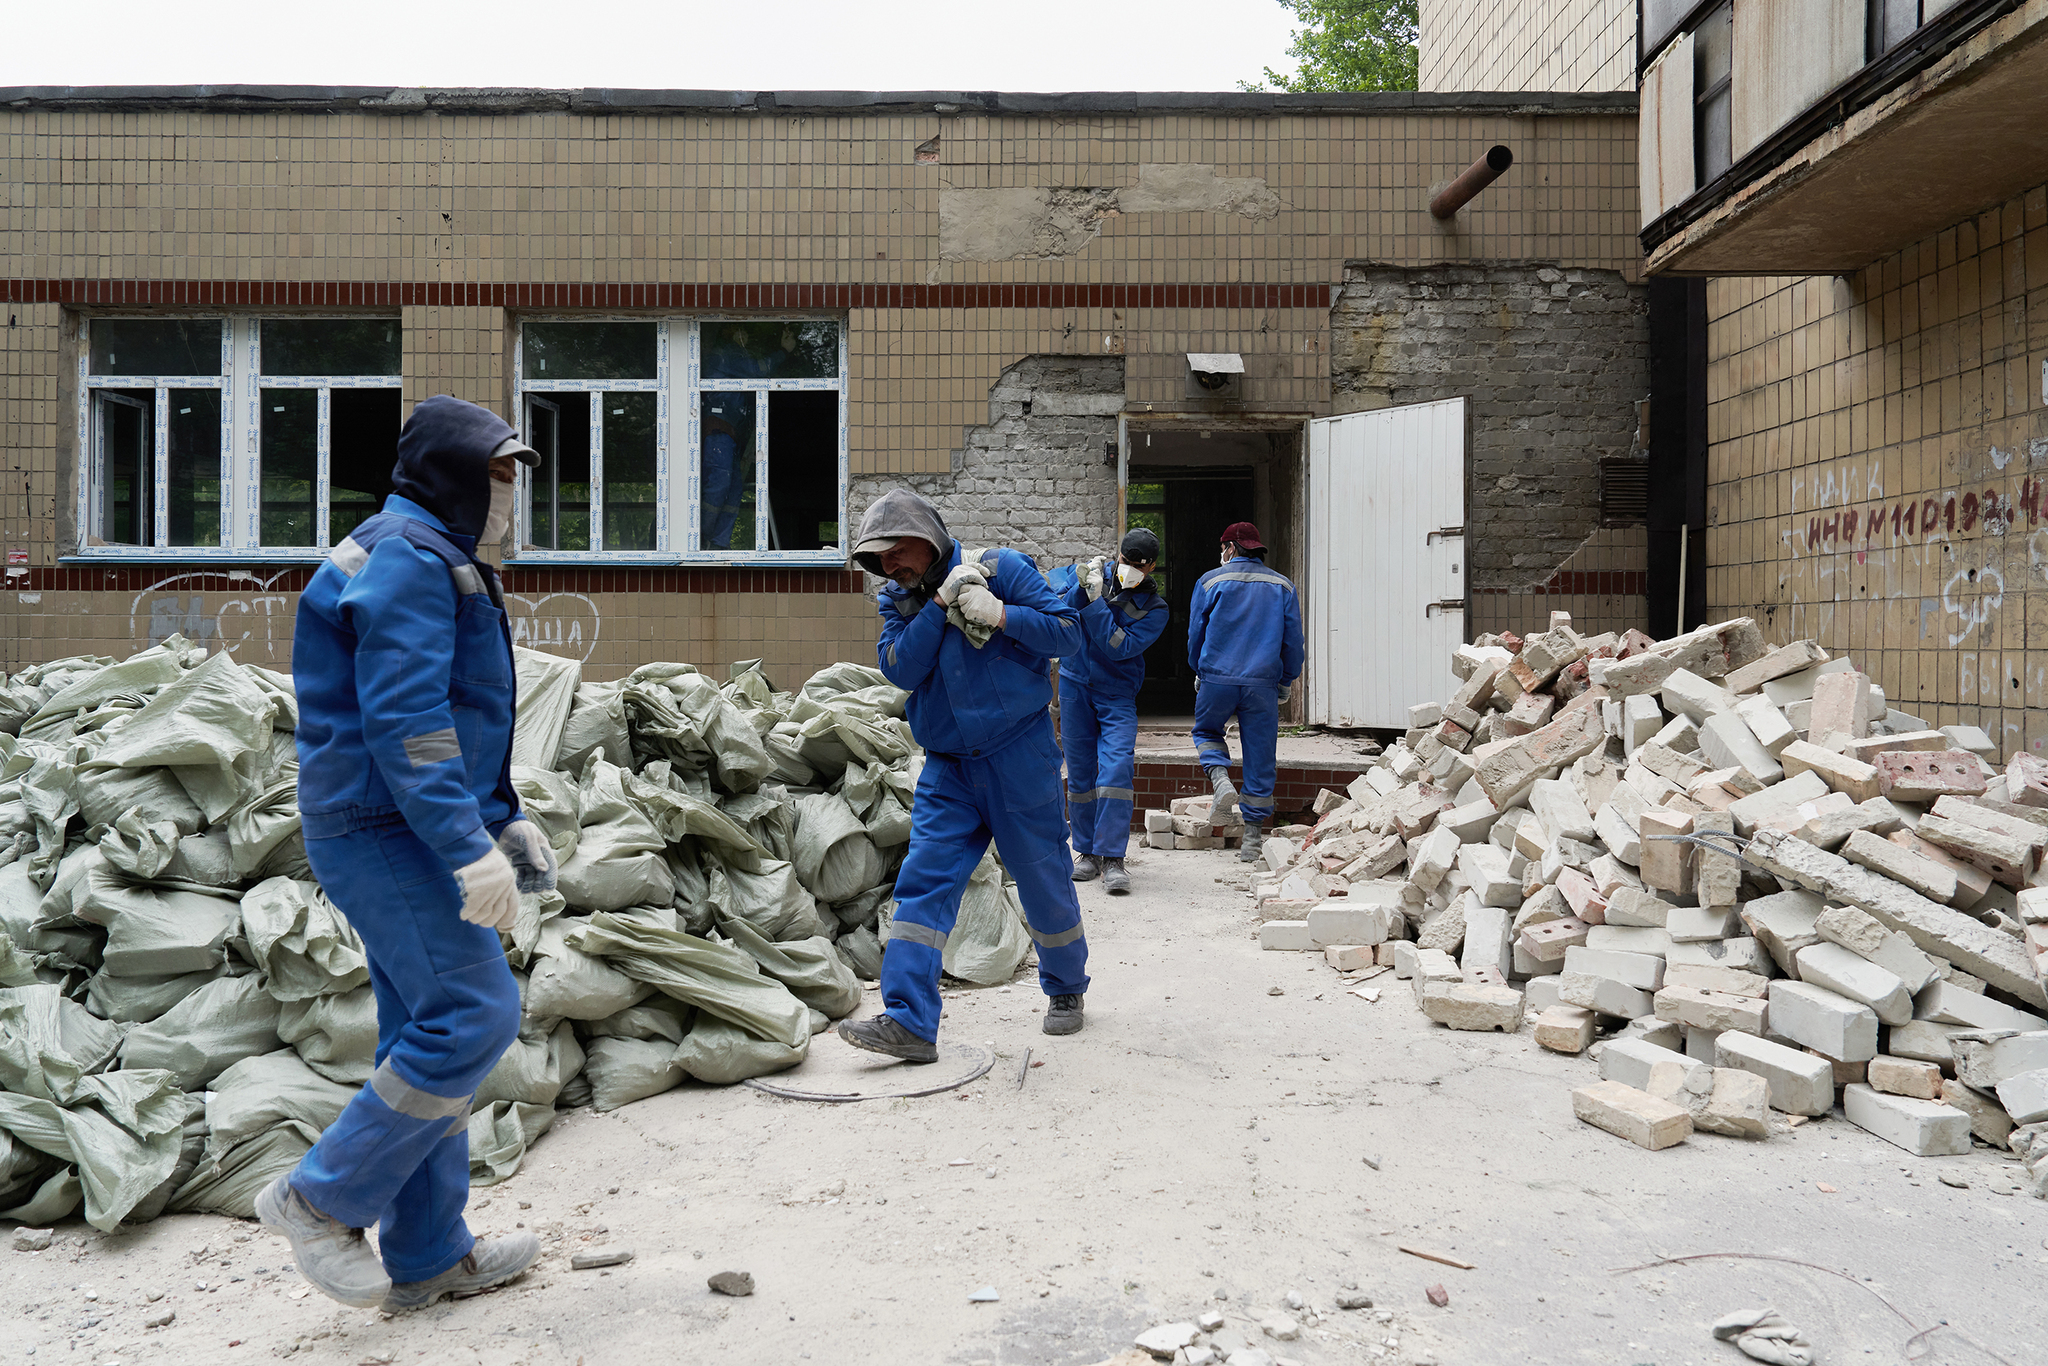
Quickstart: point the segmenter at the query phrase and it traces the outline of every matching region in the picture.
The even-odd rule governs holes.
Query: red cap
[[[1234,543],[1242,549],[1255,550],[1265,549],[1255,526],[1248,522],[1238,522],[1230,525],[1223,532],[1218,543]]]

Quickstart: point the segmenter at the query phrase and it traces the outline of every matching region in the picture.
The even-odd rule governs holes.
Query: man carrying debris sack
[[[1107,893],[1126,894],[1131,884],[1124,863],[1134,801],[1133,783],[1137,693],[1145,678],[1144,651],[1164,633],[1170,609],[1149,577],[1159,558],[1159,541],[1151,530],[1135,527],[1124,536],[1117,558],[1097,558],[1052,574],[1052,587],[1080,616],[1082,648],[1062,659],[1059,685],[1062,745],[1066,760],[1068,816],[1074,855],[1072,881],[1082,882],[1101,876]]]
[[[1221,533],[1220,567],[1205,574],[1195,586],[1190,609],[1187,658],[1196,675],[1196,714],[1192,736],[1213,790],[1212,819],[1219,819],[1235,806],[1246,824],[1238,858],[1249,863],[1259,858],[1263,824],[1272,815],[1277,751],[1278,711],[1304,664],[1302,626],[1296,590],[1290,580],[1265,566],[1266,549],[1252,524],[1238,521]],[[1242,798],[1230,783],[1226,727],[1234,717],[1239,723],[1245,782]]]
[[[359,525],[312,578],[299,601],[293,650],[300,804],[308,863],[365,943],[380,1031],[373,1076],[296,1167],[257,1196],[257,1216],[289,1238],[299,1270],[321,1291],[346,1304],[397,1312],[493,1287],[526,1271],[541,1251],[530,1231],[478,1242],[461,1217],[470,1184],[467,1127],[472,1096],[518,1033],[521,1000],[497,932],[513,925],[520,893],[554,886],[555,856],[522,810],[509,778],[515,692],[512,650],[496,573],[475,555],[478,542],[502,538],[513,506],[515,462],[539,461],[498,416],[472,404],[441,395],[422,401],[400,432],[393,492],[380,513]],[[362,1230],[381,1225],[375,1253]]]
[[[911,491],[888,491],[865,512],[852,555],[866,571],[891,580],[880,592],[879,668],[910,695],[906,710],[913,734],[928,756],[913,799],[911,840],[895,884],[896,905],[882,965],[883,1014],[838,1028],[842,1038],[858,1047],[917,1062],[936,1061],[942,956],[966,886],[992,837],[1020,897],[1039,958],[1041,986],[1052,1002],[1042,1025],[1047,1034],[1072,1034],[1082,1028],[1087,952],[1077,896],[1071,882],[1060,796],[1060,758],[1049,715],[1051,658],[1075,655],[1081,643],[1077,613],[1052,591],[1030,557],[1012,550],[963,551],[931,503]]]

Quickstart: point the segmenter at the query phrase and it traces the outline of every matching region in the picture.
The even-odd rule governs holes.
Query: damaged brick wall
[[[1530,591],[1546,583],[1600,526],[1598,461],[1632,453],[1638,420],[1635,404],[1649,393],[1648,292],[1612,271],[1528,265],[1397,267],[1351,264],[1331,321],[1333,409],[1348,412],[1462,396],[1467,399],[1470,436],[1466,543],[1474,590]]]
[[[892,487],[911,487],[938,506],[954,536],[968,547],[1006,546],[1030,553],[1043,568],[1053,568],[1114,549],[1117,518],[1116,470],[1104,453],[1116,440],[1117,416],[1125,404],[1124,357],[1039,355],[1026,357],[1006,368],[990,392],[987,424],[970,428],[947,473],[856,476],[851,480],[849,516],[855,527],[868,504]]]

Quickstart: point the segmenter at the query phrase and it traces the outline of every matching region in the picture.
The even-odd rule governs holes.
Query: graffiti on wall
[[[135,594],[129,608],[129,634],[137,649],[155,645],[176,633],[210,648],[219,648],[241,662],[288,669],[297,593],[273,588],[288,570],[264,578],[247,573],[212,570],[169,575]],[[580,593],[555,593],[533,598],[507,592],[505,604],[514,644],[583,661],[589,660],[602,631],[602,613],[591,597]],[[226,593],[204,587],[225,577],[238,586]]]
[[[1858,619],[1861,647],[1953,650],[1953,675],[1945,663],[1932,683],[1922,671],[1924,701],[1983,707],[2048,707],[2048,663],[2029,663],[2027,616],[2048,612],[2048,438],[2031,435],[2024,420],[1952,461],[1955,484],[1908,498],[1886,493],[1882,453],[1789,472],[1792,514],[1776,528],[1782,558],[1774,610],[1788,614],[1778,625],[1787,638],[1810,636],[1828,644],[1849,645],[1843,610],[1859,608],[1883,615]],[[2021,740],[2016,723],[2006,722],[2008,748]],[[2025,615],[2006,622],[2015,607]]]

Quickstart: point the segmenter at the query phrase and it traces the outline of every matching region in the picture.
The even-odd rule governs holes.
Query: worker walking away
[[[1268,553],[1252,523],[1236,522],[1221,533],[1220,567],[1205,573],[1192,594],[1188,639],[1189,663],[1196,676],[1196,713],[1192,739],[1213,790],[1212,818],[1219,818],[1235,807],[1241,811],[1245,826],[1239,858],[1249,863],[1259,858],[1263,825],[1272,816],[1280,704],[1286,701],[1303,665],[1302,625],[1295,585],[1263,563]],[[1239,723],[1244,779],[1242,796],[1230,783],[1226,728],[1233,718]]]
[[[936,507],[917,494],[902,489],[887,492],[867,510],[855,540],[854,559],[865,569],[891,580],[880,590],[879,668],[909,695],[906,711],[914,736],[928,754],[913,800],[911,838],[895,886],[896,905],[884,953],[880,984],[886,1013],[838,1028],[842,1038],[858,1047],[917,1062],[936,1061],[942,956],[966,886],[992,838],[1018,891],[1038,956],[1041,986],[1050,1001],[1043,1032],[1068,1035],[1082,1028],[1087,952],[1060,804],[1060,758],[1049,713],[1051,659],[1076,654],[1081,640],[1077,612],[1056,596],[1030,557],[1014,550],[966,551],[951,537]]]
[[[1074,857],[1072,880],[1078,883],[1100,877],[1108,894],[1127,894],[1131,886],[1125,863],[1133,806],[1136,697],[1145,676],[1144,651],[1162,636],[1171,612],[1151,579],[1160,552],[1158,538],[1147,528],[1134,528],[1124,536],[1118,556],[1097,558],[1054,573],[1052,587],[1079,616],[1082,647],[1060,661],[1060,738],[1066,761],[1068,818]]]
[[[509,774],[515,698],[513,654],[496,573],[475,551],[505,534],[513,505],[515,465],[539,460],[494,413],[443,395],[422,401],[400,432],[393,495],[332,552],[300,596],[292,665],[298,703],[299,799],[308,864],[363,940],[380,1029],[373,1075],[296,1167],[257,1195],[257,1217],[289,1239],[299,1269],[316,1288],[346,1304],[398,1312],[490,1288],[523,1273],[540,1255],[532,1232],[475,1240],[462,1218],[469,1187],[468,1118],[473,1095],[518,1033],[521,999],[498,935],[515,920],[519,892],[552,888],[556,863],[549,845],[523,813]],[[371,1224],[380,1227],[376,1252],[363,1237]]]

